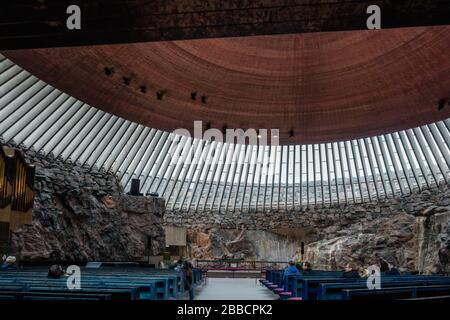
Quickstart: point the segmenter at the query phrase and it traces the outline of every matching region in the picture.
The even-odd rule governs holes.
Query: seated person
[[[304,274],[307,273],[311,272],[312,270],[311,264],[309,262],[305,261],[302,266],[302,270]]]
[[[286,290],[287,289],[288,282],[287,284],[288,276],[295,275],[300,275],[300,273],[295,264],[293,261],[289,261],[288,266],[284,271],[283,276],[283,286]]]
[[[300,273],[295,264],[293,261],[289,261],[288,266],[284,271],[284,277],[286,277],[292,275],[299,275]]]
[[[400,272],[394,265],[390,264],[388,265],[389,269],[385,274],[390,275],[394,275],[392,276],[399,275],[400,275]]]
[[[177,271],[181,271],[183,266],[183,262],[180,258],[180,260],[174,262],[169,268],[169,269]]]
[[[61,265],[52,265],[49,269],[48,273],[48,277],[51,278],[56,279],[60,278],[65,275],[65,272]]]
[[[359,272],[351,265],[353,264],[348,263],[345,268],[343,275],[343,278],[349,278],[347,279],[354,278],[360,278]]]
[[[1,268],[2,270],[15,269],[17,268],[17,260],[15,256],[8,256],[4,255],[2,258],[2,263]]]
[[[389,271],[389,263],[385,260],[382,258],[380,258],[379,261],[380,272],[384,273]]]

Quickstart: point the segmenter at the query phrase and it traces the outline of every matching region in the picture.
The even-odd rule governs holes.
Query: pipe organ
[[[34,185],[35,167],[27,164],[22,154],[18,151],[10,148],[0,147],[0,253],[8,252],[10,233],[16,230],[25,224],[31,224],[32,220],[32,210],[34,198]]]

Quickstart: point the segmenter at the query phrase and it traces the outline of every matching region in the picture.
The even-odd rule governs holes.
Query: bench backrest
[[[317,292],[317,300],[338,300],[342,299],[342,291],[345,289],[366,289],[368,284],[364,281],[365,282],[345,283],[320,283]],[[381,284],[382,288],[397,287],[413,286],[446,285],[450,285],[450,278],[445,278],[441,279],[428,279],[400,281],[392,281],[388,280],[384,281],[382,279]]]
[[[438,286],[416,286],[408,287],[390,288],[386,288],[378,290],[358,289],[347,289],[343,290],[343,300],[379,300],[404,299],[439,296],[446,295],[450,295],[450,285],[440,285]]]

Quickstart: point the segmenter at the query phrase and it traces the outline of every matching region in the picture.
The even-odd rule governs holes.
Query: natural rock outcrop
[[[450,207],[434,207],[424,211],[422,216],[418,217],[417,221],[418,231],[417,235],[418,243],[418,269],[428,273],[433,272],[446,273],[450,273]]]
[[[268,231],[242,230],[214,228],[202,231],[194,229],[188,230],[188,240],[189,250],[193,258],[202,259],[242,259],[254,261],[268,260],[269,261],[285,261],[287,257],[293,256],[300,246],[300,240],[292,237],[287,237]]]
[[[371,212],[367,212],[366,217],[351,224],[342,226],[337,229],[333,227],[322,229],[323,239],[308,244],[306,259],[313,261],[316,267],[326,269],[335,269],[342,268],[346,263],[351,262],[359,266],[366,266],[377,263],[378,258],[382,257],[402,270],[407,271],[416,270],[425,273],[449,273],[450,239],[450,190],[448,185],[443,184],[438,188],[427,190],[402,198],[388,201],[390,213],[389,215],[375,215]]]
[[[157,198],[137,197],[125,195],[116,177],[111,173],[62,161],[49,155],[45,157],[32,151],[25,151],[25,158],[36,165],[35,196],[32,225],[25,225],[11,235],[11,251],[22,260],[59,260],[86,261],[90,260],[117,261],[141,260],[145,257],[148,237],[151,237],[152,248],[148,248],[150,254],[158,254],[164,250],[164,241],[163,216],[165,208],[163,199]]]
[[[324,239],[314,242],[308,244],[306,250],[306,259],[314,263],[315,267],[321,269],[329,269],[334,270],[343,268],[349,261],[360,266],[368,266],[377,263],[379,257],[381,257],[405,270],[415,270],[416,266],[417,247],[415,217],[405,214],[401,214],[394,217],[381,217],[375,220],[368,220],[358,223],[358,222],[342,229],[328,228],[323,229]]]

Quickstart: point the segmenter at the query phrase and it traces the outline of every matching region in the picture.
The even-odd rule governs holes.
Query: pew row
[[[60,295],[79,294],[102,295],[101,300],[156,300],[183,299],[185,293],[183,275],[179,272],[164,270],[152,270],[148,269],[141,271],[136,269],[116,271],[112,270],[102,270],[82,269],[80,282],[81,286],[81,290],[69,290],[67,287],[67,278],[51,279],[47,277],[47,269],[42,269],[38,270],[34,269],[32,270],[22,270],[6,271],[0,272],[0,291],[9,293],[19,299],[23,299],[23,294],[28,293],[41,293],[49,296]],[[197,283],[203,279],[200,270],[194,269],[194,283]],[[2,295],[6,299],[8,295]]]
[[[422,298],[430,296],[443,296],[447,295],[446,287],[450,285],[450,277],[439,275],[413,275],[409,274],[397,275],[382,274],[381,281],[381,289],[375,290],[369,290],[367,284],[367,278],[344,278],[342,272],[316,271],[283,277],[283,271],[279,270],[271,270],[266,273],[266,279],[261,281],[261,283],[278,295],[281,300],[343,300],[366,299],[399,299],[406,298],[411,299],[419,297]]]

